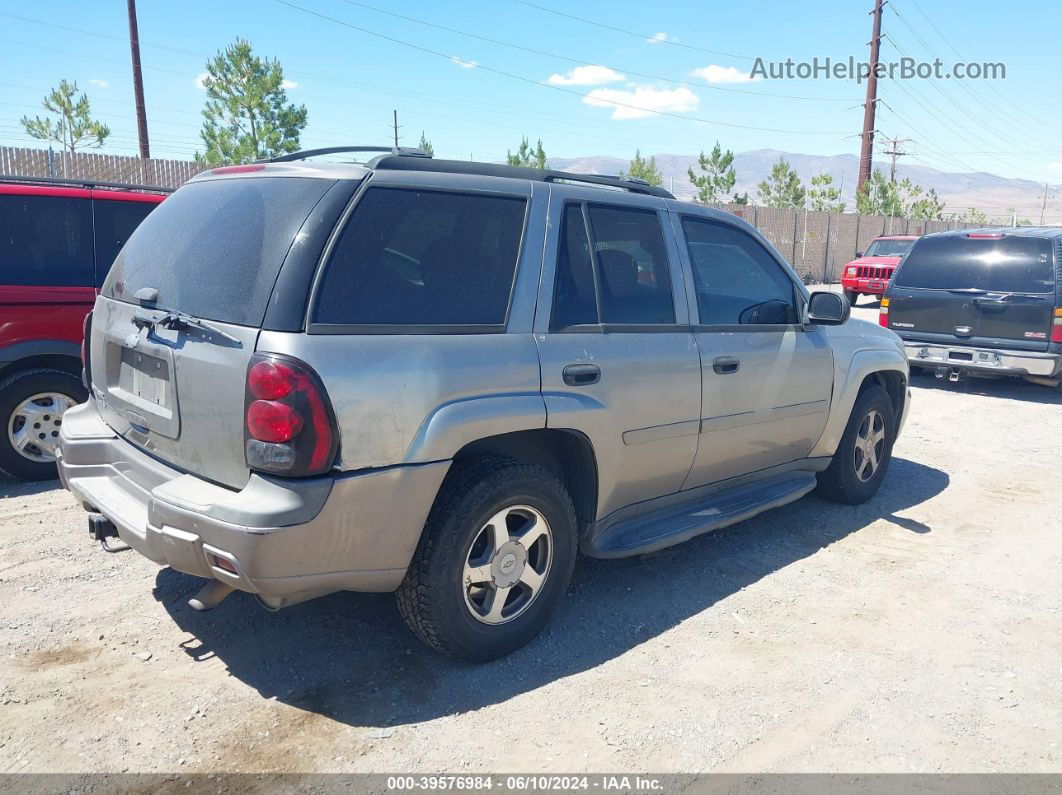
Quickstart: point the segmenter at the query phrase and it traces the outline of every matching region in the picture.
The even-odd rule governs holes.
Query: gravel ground
[[[752,520],[653,555],[618,561],[580,560],[569,597],[541,638],[507,659],[480,667],[457,663],[427,652],[406,632],[388,595],[339,594],[271,615],[238,593],[210,613],[196,614],[185,603],[198,581],[131,554],[108,555],[88,541],[84,512],[56,485],[0,484],[0,772],[387,771],[569,772],[637,769],[659,771],[995,771],[1062,772],[1062,534],[1062,393],[1022,383],[977,381],[952,386],[921,377],[914,380],[912,414],[880,494],[862,507],[839,506],[811,496]]]

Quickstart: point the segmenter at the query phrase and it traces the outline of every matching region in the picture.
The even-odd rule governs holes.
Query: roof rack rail
[[[368,162],[368,167],[376,169],[413,170],[515,178],[544,182],[590,184],[665,198],[674,199],[673,194],[663,188],[651,185],[647,181],[631,177],[576,173],[555,170],[468,161],[442,160],[421,160],[383,155]]]
[[[119,189],[124,190],[169,193],[173,192],[177,189],[170,187],[154,186],[97,180],[87,179],[76,179],[0,174],[0,182],[11,183],[11,182],[20,183],[69,186],[73,187]]]
[[[258,161],[260,163],[274,163],[301,160],[311,157],[339,153],[362,152],[385,152],[393,156],[423,158],[431,158],[431,155],[418,148],[404,147],[372,146],[337,146],[293,152]]]

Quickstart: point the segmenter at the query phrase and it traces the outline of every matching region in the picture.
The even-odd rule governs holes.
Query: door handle
[[[581,386],[590,385],[599,382],[601,377],[601,370],[597,365],[591,364],[573,364],[566,366],[563,370],[563,377],[564,383],[570,386]]]
[[[713,359],[713,369],[716,374],[729,374],[736,373],[740,367],[740,361],[737,357],[731,356],[720,356]]]

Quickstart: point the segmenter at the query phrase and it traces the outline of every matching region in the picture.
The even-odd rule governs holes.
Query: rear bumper
[[[856,292],[863,294],[870,294],[883,295],[888,287],[890,278],[876,279],[861,277],[844,277],[840,280],[844,290]]]
[[[92,400],[64,414],[58,464],[62,484],[82,503],[115,523],[120,539],[151,560],[192,575],[218,580],[238,589],[260,595],[273,607],[336,590],[390,591],[400,583],[417,544],[429,510],[450,462],[395,467],[359,474],[288,480],[252,474],[242,491],[225,488],[166,466],[116,435],[102,420]],[[229,562],[235,573],[216,565],[219,559]]]
[[[936,366],[958,367],[965,370],[1018,376],[1029,375],[1050,378],[1062,373],[1062,354],[983,348],[904,340],[904,344],[910,365],[931,367]]]

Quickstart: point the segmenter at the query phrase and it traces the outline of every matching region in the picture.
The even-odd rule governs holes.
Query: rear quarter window
[[[313,207],[335,182],[331,180],[295,177],[223,178],[187,184],[165,200],[139,225],[120,252],[104,284],[103,295],[132,304],[136,292],[146,286],[159,290],[158,306],[203,318],[252,326],[260,325],[279,270],[296,236]]]
[[[19,286],[68,286],[91,287],[95,285],[91,208],[89,198],[5,194],[0,196],[0,284]]]
[[[896,286],[927,289],[982,289],[990,292],[1053,293],[1055,289],[1055,277],[1051,243],[1049,239],[1007,235],[997,239],[971,238],[964,236],[946,236],[919,240],[902,263],[894,279]]]
[[[93,219],[95,244],[96,284],[101,285],[117,255],[137,227],[157,205],[155,202],[102,199],[94,199],[93,204]]]
[[[516,197],[408,189],[370,188],[359,201],[337,241],[320,280],[312,321],[319,325],[409,327],[456,326],[501,327],[506,320],[525,217],[526,199]]]

